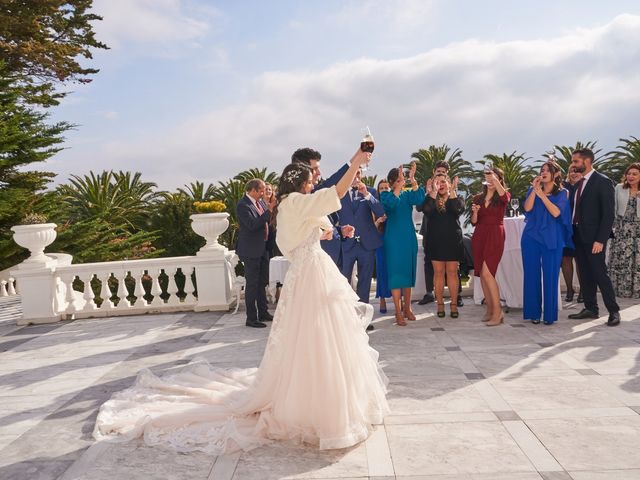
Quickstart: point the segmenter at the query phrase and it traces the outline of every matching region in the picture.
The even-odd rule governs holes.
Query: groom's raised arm
[[[316,186],[315,190],[327,188],[336,185],[339,181],[345,174],[349,168],[349,164],[344,164],[339,170],[323,181]]]

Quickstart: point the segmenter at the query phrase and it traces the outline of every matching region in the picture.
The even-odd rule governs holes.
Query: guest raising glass
[[[434,272],[433,280],[437,307],[437,317],[445,317],[444,302],[444,293],[445,277],[451,299],[450,314],[452,318],[458,318],[458,307],[457,302],[459,282],[458,275],[459,263],[463,256],[462,230],[459,221],[459,217],[464,211],[464,202],[457,195],[458,176],[451,182],[445,174],[437,174],[433,179],[429,179],[427,183],[428,195],[424,204],[423,211],[428,220],[427,238],[426,243],[429,247],[425,253],[432,263]]]
[[[472,251],[474,262],[474,275],[480,278],[486,305],[486,314],[481,321],[487,322],[487,326],[497,326],[503,322],[504,317],[500,301],[499,287],[495,278],[498,266],[504,250],[505,235],[503,220],[510,197],[504,182],[504,172],[499,168],[492,166],[489,169],[485,168],[482,192],[474,197],[471,215],[471,222],[475,227],[472,239]]]
[[[418,249],[416,233],[412,218],[412,208],[425,201],[425,187],[419,187],[415,179],[416,163],[412,162],[408,173],[411,189],[405,190],[405,179],[403,166],[391,169],[387,178],[391,187],[391,192],[381,192],[381,199],[387,218],[386,222],[384,247],[388,270],[388,279],[395,307],[396,323],[400,326],[406,326],[405,319],[416,320],[411,308],[411,289],[415,286],[417,253]],[[401,296],[404,300],[404,307],[401,306]]]

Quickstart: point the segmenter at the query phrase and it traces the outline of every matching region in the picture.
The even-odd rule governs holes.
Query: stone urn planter
[[[225,247],[218,242],[218,237],[227,230],[229,226],[228,213],[202,213],[191,215],[192,227],[195,233],[206,239],[206,245],[199,250],[197,255],[204,255],[228,251]]]
[[[54,241],[57,235],[56,230],[57,225],[53,223],[44,223],[42,224],[18,225],[10,228],[14,232],[13,239],[18,245],[27,249],[31,252],[31,256],[23,263],[30,266],[47,263],[51,260],[48,256],[44,254],[44,249]]]

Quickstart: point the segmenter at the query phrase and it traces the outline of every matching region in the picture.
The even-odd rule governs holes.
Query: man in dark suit
[[[614,220],[615,201],[614,196],[614,186],[610,179],[593,169],[594,154],[589,148],[576,150],[572,156],[572,167],[577,172],[582,174],[583,178],[574,186],[571,201],[573,208],[572,220],[578,267],[581,274],[581,287],[583,291],[584,307],[580,313],[569,315],[571,319],[599,318],[596,293],[599,288],[609,315],[607,325],[616,327],[620,322],[619,306],[616,301],[613,287],[605,265],[606,244],[610,236]]]
[[[269,222],[274,204],[266,204],[263,200],[265,189],[265,182],[259,179],[252,179],[245,186],[245,194],[238,203],[236,211],[239,227],[236,252],[243,263],[245,268],[245,302],[247,315],[246,326],[257,328],[267,327],[264,321],[269,321],[273,319],[267,310],[266,287],[269,281],[269,254],[267,248],[267,243],[269,236]]]
[[[349,164],[345,164],[335,173],[325,180],[321,180],[321,175],[320,166],[321,156],[320,152],[310,148],[300,148],[293,153],[291,159],[293,163],[303,163],[307,165],[312,169],[313,175],[314,191],[336,185],[349,168]],[[342,257],[341,240],[344,234],[349,235],[351,230],[348,226],[342,227],[338,211],[327,216],[334,228],[333,237],[328,240],[321,240],[321,246],[325,252],[329,255],[337,266],[341,269],[342,261]]]
[[[339,212],[341,221],[354,227],[354,236],[342,239],[342,273],[350,281],[352,277],[354,265],[357,261],[358,281],[356,291],[361,302],[369,304],[370,291],[375,262],[375,250],[382,245],[382,241],[375,225],[374,216],[378,218],[384,215],[384,208],[377,198],[375,189],[367,187],[361,180],[361,173],[357,172],[350,192],[341,199],[342,208]]]

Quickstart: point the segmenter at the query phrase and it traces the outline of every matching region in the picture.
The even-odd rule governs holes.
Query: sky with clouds
[[[320,2],[236,0],[94,0],[94,11],[105,18],[95,26],[98,38],[108,44],[111,50],[96,52],[91,65],[101,70],[88,85],[70,85],[71,92],[52,117],[78,124],[67,136],[66,149],[47,162],[47,168],[57,173],[59,184],[71,175],[112,169],[138,171],[164,189],[174,189],[192,181],[217,182],[251,167],[265,167],[280,172],[298,146],[311,146],[323,152],[323,172],[330,173],[351,156],[358,146],[363,126],[369,125],[377,143],[370,173],[384,174],[393,166],[406,161],[417,148],[446,143],[463,150],[465,158],[474,162],[487,153],[522,152],[535,159],[554,144],[572,144],[579,140],[597,140],[605,152],[616,147],[619,137],[640,136],[640,3],[635,0],[516,0],[327,0]]]

